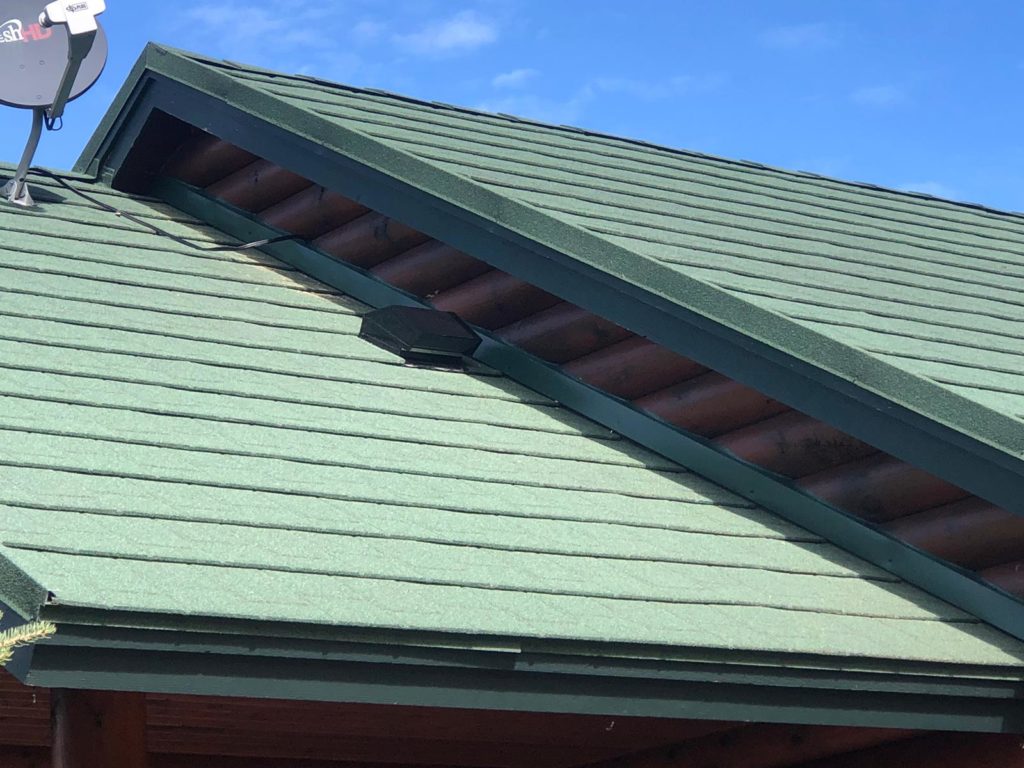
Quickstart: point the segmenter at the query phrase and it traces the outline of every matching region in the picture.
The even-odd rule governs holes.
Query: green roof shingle
[[[947,662],[1017,668],[1024,653],[1022,644],[723,489],[488,369],[468,373],[414,368],[356,337],[362,306],[261,253],[192,251],[87,205],[44,179],[37,210],[0,209],[0,556],[54,598],[43,610],[82,607],[126,613],[203,618],[447,633],[471,638],[538,639],[800,654],[828,658]],[[202,243],[222,242],[224,236],[164,204],[115,192],[99,183],[71,176],[72,184]],[[0,596],[26,614],[38,611],[37,594],[8,579]]]

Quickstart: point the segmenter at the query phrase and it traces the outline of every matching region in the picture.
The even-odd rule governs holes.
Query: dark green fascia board
[[[835,670],[792,669],[785,662],[769,666],[746,664],[671,663],[655,658],[609,658],[538,652],[512,653],[398,644],[384,637],[376,643],[266,636],[263,624],[244,620],[236,624],[258,634],[228,635],[208,632],[140,629],[110,624],[59,622],[56,636],[34,647],[31,665],[20,665],[17,677],[28,685],[316,700],[559,712],[861,726],[880,726],[984,732],[1015,731],[1024,725],[1024,681],[959,677],[954,665],[934,665],[929,674],[900,673],[893,675]],[[95,619],[111,621],[111,614],[95,610]]]
[[[732,456],[706,440],[686,432],[574,378],[555,367],[478,329],[483,341],[473,357],[534,390],[717,483],[1010,634],[1024,641],[1024,604],[975,575],[902,542],[878,528],[816,499],[785,479]],[[284,241],[263,248],[266,252],[348,295],[375,307],[395,304],[426,306],[419,299],[387,284],[363,270],[337,260],[299,241]],[[179,181],[167,178],[156,181],[150,193],[244,242],[282,234],[253,217]]]
[[[33,664],[23,682],[38,686],[122,690],[263,698],[442,707],[629,716],[989,732],[1019,732],[1024,726],[1024,707],[1019,699],[966,696],[936,696],[888,692],[769,687],[716,680],[704,681],[640,678],[623,676],[418,665],[366,660],[343,661],[306,658],[276,658],[184,651],[151,651],[44,643],[35,648]]]
[[[1024,428],[1015,420],[725,292],[639,256],[603,238],[517,202],[346,127],[340,126],[227,76],[224,63],[201,63],[191,57],[151,44],[125,88],[76,167],[115,177],[152,109],[160,110],[231,142],[422,231],[762,391],[1017,514],[1024,514]]]
[[[123,631],[155,637],[177,633],[191,637],[216,636],[229,645],[239,638],[246,638],[245,647],[255,649],[258,644],[273,649],[306,643],[388,648],[393,655],[411,649],[474,654],[474,658],[496,653],[495,658],[570,657],[610,663],[636,663],[642,666],[698,664],[703,669],[767,669],[775,675],[832,675],[838,679],[863,674],[876,681],[907,677],[991,681],[1016,687],[1024,682],[1024,667],[997,665],[975,665],[875,658],[858,658],[700,647],[658,646],[542,638],[521,638],[487,635],[471,635],[271,621],[259,621],[257,630],[250,619],[153,613],[111,609],[101,606],[70,606],[61,604],[45,606],[40,617],[61,626],[74,626],[79,633],[117,633]]]
[[[157,630],[125,625],[60,623],[60,634],[47,643],[51,645],[98,648],[113,650],[207,653],[348,662],[512,671],[524,673],[563,674],[777,687],[978,698],[1018,701],[1024,698],[1024,678],[1006,679],[998,675],[1005,670],[965,670],[949,664],[908,664],[896,672],[883,674],[839,668],[793,667],[794,658],[785,654],[766,654],[758,663],[737,657],[730,661],[683,661],[661,658],[656,648],[635,649],[632,656],[611,657],[607,645],[603,655],[578,655],[570,643],[548,650],[524,650],[518,653],[412,643],[402,632],[380,633],[374,642],[346,640],[344,630],[333,637],[312,638],[268,636],[261,622],[254,636],[254,621],[239,622],[237,634],[218,633],[211,630],[193,631],[180,627]]]
[[[385,647],[393,655],[409,649],[442,653],[471,653],[476,660],[490,653],[495,658],[575,658],[619,664],[637,663],[640,667],[697,664],[703,669],[767,669],[774,675],[832,675],[838,679],[863,674],[876,681],[907,677],[991,681],[1015,687],[1024,683],[1024,668],[1001,665],[970,665],[876,658],[858,658],[700,647],[657,646],[541,638],[521,638],[487,635],[472,635],[269,621],[259,621],[257,630],[249,619],[113,610],[103,606],[69,606],[63,603],[46,605],[39,616],[63,627],[73,627],[83,637],[91,637],[91,633],[120,638],[121,631],[153,637],[166,637],[176,633],[187,637],[215,636],[228,646],[244,637],[244,646],[258,652],[257,646],[271,648],[275,653],[286,647],[297,647],[305,643],[341,645],[348,647]],[[62,642],[72,635],[64,631]]]

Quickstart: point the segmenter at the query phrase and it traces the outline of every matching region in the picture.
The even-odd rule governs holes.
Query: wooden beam
[[[976,497],[934,508],[895,520],[880,526],[901,540],[972,570],[990,568],[1019,557],[1024,541],[1024,517],[1006,511]]]
[[[879,454],[801,478],[797,484],[812,495],[824,500],[845,511],[874,522],[887,522],[903,516],[962,500],[969,495],[966,491],[920,469],[887,454]]]
[[[182,695],[148,694],[147,730],[151,752],[203,752],[193,747],[207,734],[244,737],[253,730],[268,737],[276,733],[297,736],[314,735],[346,740],[365,738],[389,739],[400,732],[404,739],[497,744],[597,747],[621,754],[659,745],[672,744],[732,727],[722,722],[607,716],[321,702],[309,702]]]
[[[424,768],[423,764],[367,763],[340,762],[313,760],[284,760],[277,758],[242,758],[196,755],[155,755],[152,759],[152,768]],[[5,768],[6,764],[0,763]]]
[[[257,157],[250,153],[209,134],[201,134],[183,145],[168,162],[163,169],[164,173],[181,179],[194,186],[205,187],[227,176],[256,161]]]
[[[368,209],[349,199],[316,185],[312,185],[258,213],[259,217],[264,223],[308,239],[315,239],[334,229],[368,213]]]
[[[395,220],[374,212],[369,212],[345,223],[318,237],[313,243],[315,247],[346,262],[365,268],[372,267],[427,242],[427,236]]]
[[[208,194],[250,212],[261,211],[280,202],[306,188],[313,186],[311,182],[298,175],[265,160],[257,160],[252,163],[208,186],[207,190]]]
[[[635,400],[634,404],[681,428],[705,437],[715,437],[787,411],[788,407],[743,384],[715,372],[709,372]]]
[[[571,304],[564,302],[499,329],[496,333],[500,338],[550,362],[565,363],[627,339],[631,335],[626,329]]]
[[[715,440],[716,444],[745,460],[774,472],[792,477],[800,477],[866,457],[876,452],[874,448],[827,424],[795,411],[790,411],[722,435]]]
[[[421,297],[432,297],[443,291],[456,287],[491,270],[489,265],[435,240],[431,240],[374,266],[370,271],[375,276],[392,285]]]
[[[467,321],[490,330],[503,327],[555,305],[560,302],[557,297],[504,272],[493,270],[452,288],[441,292],[433,300],[433,305],[438,309],[455,313]]]
[[[633,337],[567,363],[563,368],[565,372],[577,377],[597,388],[624,399],[634,400],[707,372],[706,368],[663,347],[640,337]]]
[[[50,749],[43,747],[32,747],[24,746],[20,747],[6,746],[0,746],[0,765],[4,768],[50,768]]]
[[[915,732],[902,730],[815,726],[752,725],[687,741],[672,747],[649,750],[593,765],[590,768],[779,768],[904,739],[911,737]],[[897,765],[883,762],[878,766]]]
[[[53,736],[52,768],[147,768],[146,741],[146,703],[144,694],[138,693],[79,691],[57,689],[52,692]]]
[[[878,766],[894,766],[901,768],[1024,768],[1024,737],[1010,734],[969,734],[940,732],[874,748],[858,751],[832,758],[802,764],[797,768],[874,768]]]

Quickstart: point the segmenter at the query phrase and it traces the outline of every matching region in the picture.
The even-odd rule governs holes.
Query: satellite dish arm
[[[7,196],[8,202],[25,207],[32,207],[34,204],[26,182],[27,173],[41,137],[44,120],[45,108],[38,107],[33,110],[32,128],[29,139],[14,178],[10,180],[3,190],[3,194]]]
[[[50,27],[56,24],[66,24],[68,28],[69,41],[68,62],[54,101],[48,112],[49,125],[61,117],[83,62],[92,48],[98,28],[96,17],[105,11],[105,0],[80,0],[69,2],[65,0],[59,0],[48,4],[40,15],[39,21],[42,27]]]
[[[61,118],[83,61],[91,49],[96,36],[95,32],[78,35],[74,35],[69,38],[69,47],[68,64],[63,76],[54,102],[48,110],[48,119],[52,122]]]

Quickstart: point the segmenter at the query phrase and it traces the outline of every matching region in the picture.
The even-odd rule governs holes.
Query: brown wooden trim
[[[883,454],[876,455],[802,478],[798,483],[808,492],[842,509],[874,522],[882,522],[964,499],[968,494],[963,490],[893,457]]]
[[[790,411],[726,434],[716,439],[716,443],[740,458],[789,477],[798,477],[859,459],[877,452],[874,448],[833,427],[796,411]]]
[[[376,213],[370,212],[346,223],[321,236],[314,241],[315,247],[344,261],[365,268],[371,267],[426,242],[428,237],[395,220]]]
[[[716,372],[710,372],[634,401],[637,406],[652,413],[677,426],[705,437],[715,437],[788,410],[787,406]]]
[[[267,224],[307,239],[317,238],[334,229],[368,213],[368,209],[336,193],[327,190],[314,184],[260,211],[260,218]]]
[[[258,159],[255,155],[208,134],[202,134],[187,143],[174,155],[164,168],[163,172],[169,175],[175,176],[195,186],[204,188],[252,163]]]
[[[823,726],[790,727],[769,725],[751,725],[693,740],[671,747],[650,750],[592,765],[591,768],[772,768],[786,766],[909,738],[915,732],[887,729],[851,728]],[[879,762],[878,767],[887,765]]]
[[[439,309],[456,313],[466,321],[491,330],[509,325],[559,303],[557,297],[508,274],[497,270],[493,270],[439,294],[432,303]]]
[[[28,746],[0,746],[0,768],[51,768],[51,751],[48,747]]]
[[[133,692],[81,691],[54,689],[52,694],[53,729],[52,768],[147,768],[146,736],[146,694]]]
[[[563,302],[498,330],[497,335],[504,340],[550,362],[564,363],[624,340],[631,335],[626,329],[576,306]]]
[[[794,768],[1024,768],[1024,737],[1005,734],[975,734],[935,733],[921,737],[794,766]]]
[[[436,240],[432,240],[383,262],[369,270],[378,278],[396,287],[420,297],[430,297],[490,271],[489,265]]]
[[[634,400],[690,379],[707,372],[707,368],[646,339],[635,336],[572,361],[563,366],[563,370],[593,386],[623,399]]]
[[[420,764],[409,764],[324,761],[316,760],[284,760],[277,758],[226,757],[220,756],[181,754],[183,755],[154,755],[151,761],[151,768],[425,768]],[[0,768],[7,768],[1,762]]]
[[[989,581],[1009,593],[1019,596],[1024,598],[1024,560],[1019,560],[986,569],[980,572],[981,577]]]
[[[976,497],[931,509],[895,520],[882,526],[896,537],[940,557],[968,568],[983,569],[1005,563],[1019,556],[1024,549],[1024,518],[997,507]]]
[[[311,185],[309,181],[302,177],[264,160],[258,160],[214,183],[209,188],[210,193],[244,210],[252,212],[259,211],[271,206]]]

